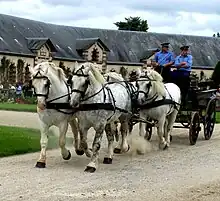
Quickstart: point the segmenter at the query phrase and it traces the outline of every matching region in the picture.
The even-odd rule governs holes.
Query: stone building
[[[159,48],[162,42],[170,42],[171,48],[177,56],[179,53],[179,47],[183,44],[187,44],[191,46],[191,50],[193,57],[193,70],[199,74],[202,69],[208,78],[211,74],[214,66],[220,58],[220,42],[219,38],[196,36],[168,34],[124,31],[74,27],[50,24],[6,15],[0,14],[0,60],[4,57],[14,64],[11,68],[15,67],[14,74],[11,79],[15,81],[19,81],[18,63],[22,61],[23,68],[23,77],[28,80],[28,65],[32,66],[39,62],[47,60],[52,61],[57,65],[61,63],[66,67],[72,68],[75,62],[81,62],[90,61],[98,63],[104,71],[108,71],[114,69],[119,72],[122,66],[130,71],[136,68],[149,64],[156,49]]]

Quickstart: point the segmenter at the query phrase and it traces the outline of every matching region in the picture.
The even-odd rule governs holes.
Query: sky
[[[219,7],[220,0],[161,0],[157,1],[153,0],[0,0],[1,13],[50,23],[73,26],[84,27],[110,29],[117,29],[113,22],[124,21],[124,18],[130,16],[134,17],[138,16],[148,21],[149,28],[148,32],[168,33],[194,35],[207,36],[211,36],[220,30],[220,5]]]

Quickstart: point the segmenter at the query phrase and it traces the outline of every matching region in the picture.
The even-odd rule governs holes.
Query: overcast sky
[[[133,16],[139,16],[143,19],[148,20],[149,28],[149,32],[173,33],[180,34],[200,35],[207,36],[212,36],[214,32],[220,31],[220,5],[219,7],[220,0],[161,0],[157,1],[153,0],[0,0],[0,13],[5,14],[12,15],[36,20],[58,24],[84,27],[113,29],[117,29],[113,23],[119,21],[123,21],[125,17]]]

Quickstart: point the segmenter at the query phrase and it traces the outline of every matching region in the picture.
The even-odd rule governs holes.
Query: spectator
[[[22,83],[20,82],[16,84],[16,96],[17,100],[20,100],[22,93]]]

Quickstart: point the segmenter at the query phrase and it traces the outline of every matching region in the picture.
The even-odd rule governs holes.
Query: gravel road
[[[155,133],[152,140],[153,148],[147,155],[132,157],[128,154],[115,157],[112,165],[105,165],[101,163],[106,149],[106,140],[104,137],[104,142],[100,157],[100,165],[96,173],[92,174],[82,172],[89,161],[85,156],[76,156],[72,148],[72,158],[68,161],[63,161],[59,150],[48,151],[47,169],[41,169],[33,168],[40,153],[29,154],[4,158],[0,158],[0,201],[49,201],[74,201],[72,200],[81,201],[111,201],[115,200],[122,201],[186,201],[220,201],[220,126],[217,125],[213,136],[210,141],[203,140],[203,132],[201,132],[197,143],[194,147],[189,145],[188,136],[188,130],[184,129],[175,129],[173,135],[173,141],[169,150],[163,151],[156,150],[157,144]],[[0,125],[9,125],[38,128],[37,114],[18,112],[0,111]],[[90,142],[94,134],[92,130],[89,138]]]

